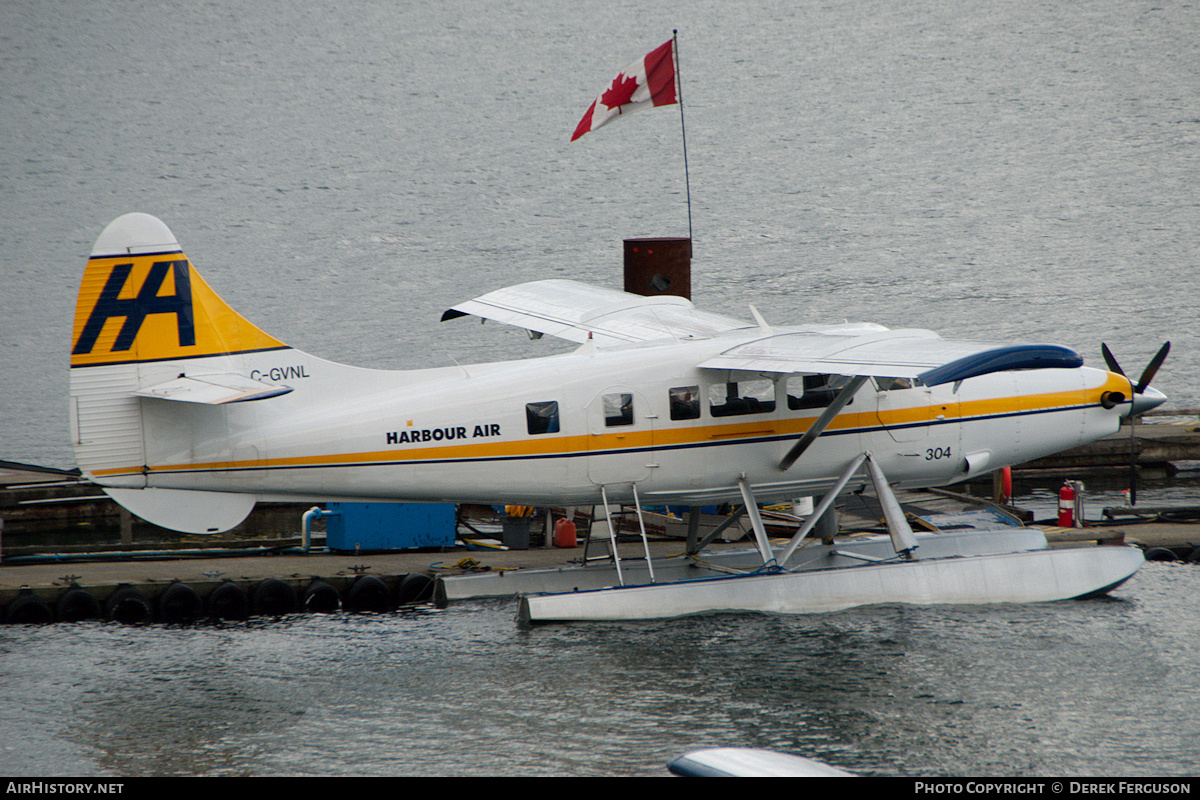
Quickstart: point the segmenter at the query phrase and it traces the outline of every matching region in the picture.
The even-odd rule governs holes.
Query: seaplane
[[[753,535],[746,569],[659,571],[626,569],[612,546],[616,578],[607,585],[522,595],[519,614],[524,622],[661,617],[724,611],[808,613],[879,603],[987,603],[1052,601],[1105,593],[1130,578],[1144,561],[1137,547],[1050,549],[1040,531],[947,536],[914,532],[895,497],[895,488],[941,487],[1116,433],[1122,419],[1164,402],[1146,374],[1136,384],[1121,372],[1085,367],[1079,353],[1060,345],[947,340],[930,331],[861,323],[781,325],[750,308],[752,322],[703,311],[674,295],[642,296],[569,280],[544,280],[496,289],[447,309],[443,321],[471,315],[575,342],[571,352],[515,361],[390,371],[339,365],[290,347],[234,312],[203,280],[163,221],[131,212],[103,228],[86,263],[75,310],[70,367],[70,430],[80,471],[130,512],[158,526],[191,533],[218,533],[238,526],[258,501],[369,501],[510,504],[546,507],[599,506],[611,532],[614,506],[738,504]],[[853,546],[809,537],[841,495],[874,485],[888,534]],[[769,539],[758,506],[801,497],[823,498],[786,544]]]

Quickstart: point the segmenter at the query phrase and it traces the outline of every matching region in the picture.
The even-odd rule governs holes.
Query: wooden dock
[[[1051,456],[1021,465],[1013,470],[1098,469],[1108,468],[1115,469],[1128,468],[1131,462],[1131,450],[1135,455],[1134,463],[1144,467],[1161,467],[1186,462],[1200,462],[1200,420],[1195,416],[1186,417],[1173,414],[1160,421],[1139,423],[1132,427],[1124,424],[1119,432],[1086,446],[1070,449]]]

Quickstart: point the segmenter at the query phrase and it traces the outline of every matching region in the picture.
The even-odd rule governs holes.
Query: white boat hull
[[[792,614],[821,613],[877,604],[980,604],[1048,602],[1106,593],[1130,578],[1145,561],[1141,550],[1134,547],[1090,547],[920,560],[796,572],[776,572],[552,594],[522,595],[519,614],[521,623],[653,619],[717,612],[744,611]]]

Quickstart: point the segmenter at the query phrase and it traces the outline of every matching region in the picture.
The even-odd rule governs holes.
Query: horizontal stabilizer
[[[136,396],[168,400],[212,405],[259,400],[286,394],[292,391],[292,387],[265,383],[234,374],[185,376],[134,392]]]
[[[256,504],[257,498],[252,494],[164,489],[158,488],[136,489],[123,489],[103,487],[105,492],[128,511],[146,521],[161,527],[185,533],[202,534],[222,533],[235,527],[245,520]]]

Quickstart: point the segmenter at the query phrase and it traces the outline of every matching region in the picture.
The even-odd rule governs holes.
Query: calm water
[[[396,369],[542,353],[556,345],[498,327],[436,322],[448,306],[510,282],[566,275],[619,287],[624,237],[687,235],[679,118],[674,107],[644,112],[573,143],[567,140],[588,104],[619,68],[679,30],[695,228],[694,297],[701,306],[749,319],[748,304],[779,321],[870,320],[894,327],[927,327],[955,337],[1046,340],[1072,345],[1097,365],[1102,340],[1136,374],[1165,339],[1175,346],[1157,384],[1180,406],[1200,407],[1200,355],[1193,319],[1200,302],[1200,34],[1200,9],[1191,3],[1100,0],[1091,3],[925,2],[684,2],[669,12],[598,0],[476,3],[294,2],[286,15],[270,4],[11,0],[0,5],[0,428],[0,457],[69,467],[65,364],[74,298],[85,255],[105,223],[135,209],[164,218],[212,286],[253,321],[290,344],[337,361]]]
[[[677,109],[649,110],[569,144],[576,121],[617,69],[679,31],[695,229],[693,298],[703,307],[748,318],[748,303],[780,322],[862,319],[960,337],[1048,340],[1075,346],[1094,364],[1105,340],[1134,374],[1168,338],[1174,350],[1156,383],[1177,407],[1200,407],[1200,360],[1193,316],[1200,303],[1200,9],[1183,2],[965,2],[683,3],[667,12],[618,1],[386,4],[369,0],[290,4],[8,0],[0,14],[0,459],[71,467],[65,410],[67,341],[82,262],[103,225],[130,210],[164,218],[212,286],[253,321],[289,343],[332,360],[397,369],[545,353],[557,347],[496,326],[436,322],[445,307],[506,283],[564,275],[619,286],[622,238],[687,234]],[[660,774],[667,758],[700,743],[793,749],[869,773],[1180,774],[1199,770],[1194,709],[1195,571],[1150,564],[1115,601],[987,611],[886,609],[816,618],[718,617],[641,626],[566,627],[518,634],[507,607],[489,605],[383,618],[306,618],[240,627],[175,629],[86,626],[0,630],[0,769],[36,773],[457,773]]]
[[[701,745],[745,745],[808,754],[867,775],[1194,775],[1200,768],[1196,619],[1200,618],[1200,569],[1152,562],[1111,599],[1050,605],[988,608],[879,608],[810,617],[731,615],[634,624],[568,625],[517,631],[513,603],[471,603],[436,612],[376,616],[318,615],[218,627],[132,627],[92,624],[0,628],[0,768],[7,774],[72,775],[664,775],[667,760]]]

